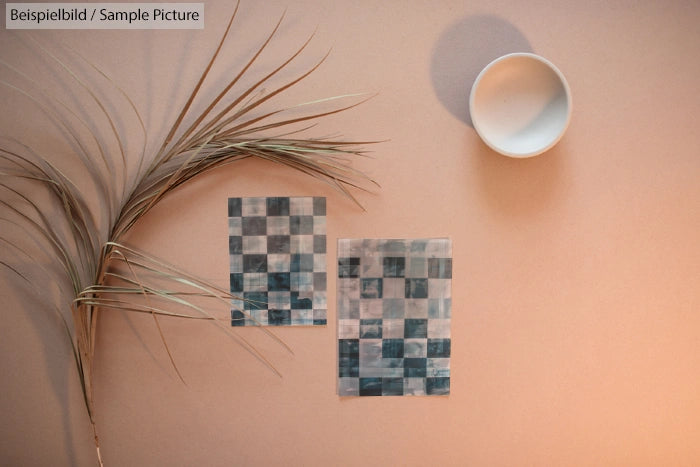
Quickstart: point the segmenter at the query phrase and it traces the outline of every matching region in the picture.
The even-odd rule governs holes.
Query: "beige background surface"
[[[357,91],[378,94],[356,110],[324,120],[313,134],[342,133],[347,139],[388,141],[372,146],[373,158],[354,163],[382,184],[376,194],[358,193],[364,212],[323,184],[266,163],[248,160],[215,172],[174,194],[132,232],[132,244],[225,286],[228,274],[226,200],[228,196],[315,195],[328,197],[329,325],[325,328],[280,329],[277,334],[295,350],[292,356],[258,330],[239,331],[254,342],[284,375],[279,379],[227,336],[206,324],[166,320],[162,328],[187,385],[181,384],[171,368],[151,318],[103,312],[97,345],[96,398],[104,460],[111,466],[179,465],[699,465],[700,451],[700,116],[700,3],[693,1],[350,1],[244,1],[208,91],[210,95],[288,10],[277,40],[261,63],[263,70],[275,64],[316,30],[311,46],[287,77],[333,49],[322,69],[282,99],[291,103]],[[418,237],[450,236],[454,246],[452,392],[449,397],[338,398],[336,394],[335,239],[347,237]],[[95,465],[94,449],[70,353],[58,324],[36,298],[23,298],[14,279],[2,272],[0,340],[0,463],[4,465]],[[173,117],[223,31],[231,6],[226,2],[207,2],[204,31],[45,31],[32,35],[54,51],[61,41],[100,65],[138,103],[155,144]],[[569,79],[575,107],[569,131],[554,150],[530,160],[513,160],[491,153],[475,134],[466,111],[469,88],[479,69],[497,55],[529,50],[551,59]],[[3,87],[2,132],[54,150],[58,159],[67,157],[53,125],[38,116],[30,101]],[[39,71],[50,65],[23,33],[0,32],[0,58],[28,72],[54,91],[69,96],[58,73]],[[138,147],[139,134],[124,121],[133,136],[129,144]],[[2,80],[17,79],[3,67]]]

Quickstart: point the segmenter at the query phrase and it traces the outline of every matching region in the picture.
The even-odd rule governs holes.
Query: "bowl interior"
[[[528,157],[545,151],[554,145],[562,136],[568,124],[570,115],[570,93],[564,77],[553,65],[540,57],[530,54],[512,54],[496,60],[484,69],[475,82],[470,99],[470,110],[475,129],[486,143],[498,152],[515,157]]]

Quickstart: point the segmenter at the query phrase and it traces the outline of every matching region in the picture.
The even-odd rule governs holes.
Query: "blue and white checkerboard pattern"
[[[326,325],[327,304],[326,287],[326,199],[322,197],[253,197],[249,198],[228,198],[230,277],[230,289],[232,294],[239,298],[232,300],[232,326],[263,325]]]
[[[451,336],[450,331],[452,259],[451,240],[443,238],[406,240],[388,239],[339,239],[338,244],[338,279],[337,283],[339,358],[339,396],[436,395],[448,395],[450,390],[450,368]]]

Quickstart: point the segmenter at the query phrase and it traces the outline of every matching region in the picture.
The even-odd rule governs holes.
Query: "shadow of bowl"
[[[434,48],[431,63],[431,79],[435,93],[440,101],[450,113],[473,128],[473,124],[469,110],[469,97],[472,85],[483,68],[498,57],[515,52],[532,52],[532,48],[523,34],[512,24],[498,17],[491,15],[473,15],[457,22],[447,29],[439,38]]]

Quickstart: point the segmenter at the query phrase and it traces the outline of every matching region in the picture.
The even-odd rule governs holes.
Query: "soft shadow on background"
[[[472,15],[458,21],[446,28],[435,44],[431,61],[431,79],[435,94],[446,109],[461,121],[473,128],[473,124],[469,111],[469,97],[472,85],[483,68],[495,59],[503,55],[516,52],[533,52],[531,45],[522,32],[510,22],[493,15]],[[491,208],[491,214],[510,219],[521,219],[536,215],[557,200],[557,195],[564,187],[562,182],[565,178],[564,155],[566,144],[562,142],[544,154],[535,157],[519,159],[500,155],[489,148],[477,137],[468,152],[475,154],[470,159],[480,187],[480,192]]]
[[[482,69],[494,59],[509,53],[520,52],[532,52],[532,48],[523,34],[512,24],[496,16],[490,15],[473,15],[460,20],[445,30],[436,43],[431,60],[431,79],[434,90],[438,98],[448,111],[460,120],[473,127],[468,105],[471,86]]]
[[[498,218],[522,225],[550,212],[559,204],[564,203],[567,198],[566,192],[572,183],[570,170],[567,166],[567,143],[565,137],[550,150],[538,156],[527,158],[513,158],[501,155],[489,149],[480,140],[474,143],[474,151],[480,156],[470,158],[472,168],[479,186],[481,195],[488,204],[490,214]]]
[[[5,424],[0,445],[0,462],[4,465],[21,465],[21,458],[39,463],[46,460],[43,450],[25,454],[15,450],[27,426],[34,425],[37,444],[46,443],[49,449],[61,449],[52,457],[56,464],[80,465],[84,460],[82,446],[91,442],[87,413],[81,398],[76,398],[75,390],[79,387],[79,379],[71,353],[70,339],[58,314],[63,311],[63,319],[70,320],[69,309],[53,309],[50,305],[59,294],[48,276],[63,273],[52,268],[48,257],[39,245],[42,238],[30,228],[24,229],[15,224],[18,218],[8,209],[3,209],[1,217],[0,268],[4,287],[0,295],[3,305],[3,344],[0,348],[7,359],[0,364],[0,372],[5,378],[3,389],[4,403],[2,407]],[[57,77],[54,60],[40,47],[51,47],[53,37],[50,33],[36,34],[38,42],[34,43],[26,36],[7,31],[0,40],[4,63],[0,71],[2,99],[7,108],[24,114],[16,120],[29,122],[39,128],[44,145],[59,154],[66,146],[45,129],[53,124],[50,115],[55,103],[47,102],[44,112],[24,92],[31,93],[41,99],[48,86],[37,71],[37,64],[46,63],[44,74],[52,77],[54,86],[63,102],[73,106],[76,96],[69,89],[68,82]],[[37,183],[29,180],[17,181],[3,175],[2,182],[7,184],[0,192],[0,198],[10,206],[20,206],[25,201],[13,195],[13,190],[20,188],[36,193],[36,199],[46,202]],[[21,152],[20,135],[33,130],[19,125],[8,128],[4,124],[0,144],[6,150]],[[41,144],[35,138],[25,138],[30,151],[41,150]],[[16,169],[8,160],[3,160],[2,171]],[[45,418],[37,419],[35,415],[46,409]],[[49,431],[47,426],[53,424],[57,429]],[[22,277],[13,273],[12,269],[19,271]],[[28,393],[37,399],[30,401]]]

